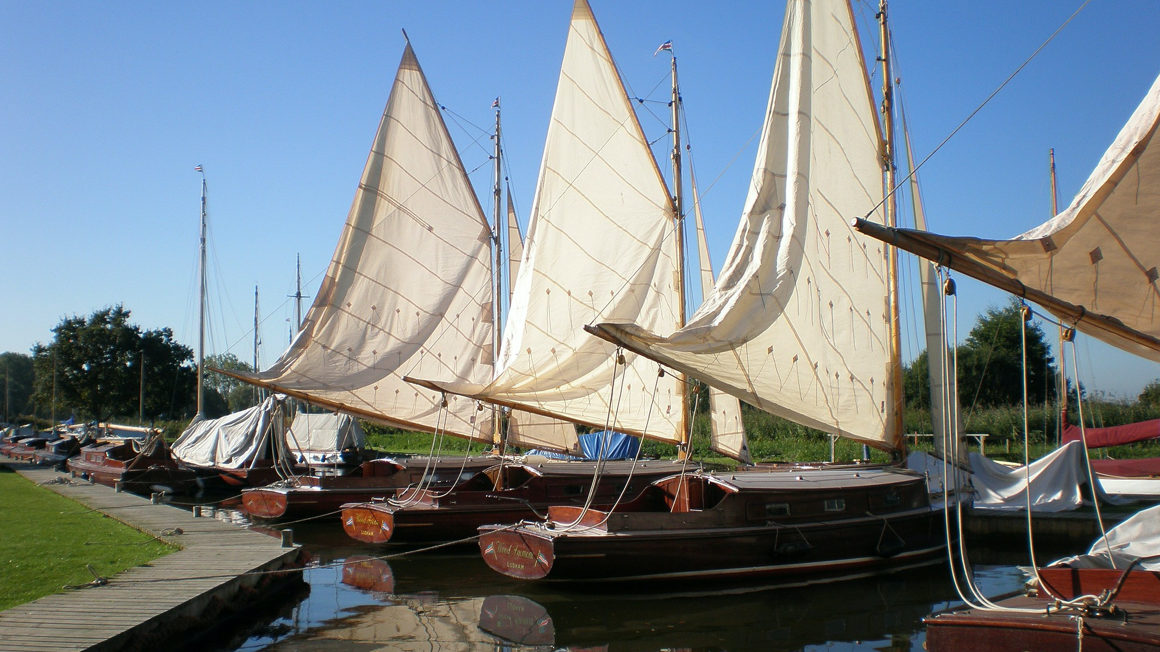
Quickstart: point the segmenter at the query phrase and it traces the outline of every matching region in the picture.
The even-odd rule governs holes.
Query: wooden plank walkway
[[[229,601],[242,587],[253,587],[264,575],[251,573],[274,570],[297,559],[299,548],[283,548],[277,539],[211,518],[196,518],[187,510],[151,502],[148,498],[77,480],[67,484],[44,484],[68,476],[48,469],[9,463],[22,476],[124,523],[181,547],[181,550],[110,578],[107,585],[56,594],[0,612],[0,652],[57,652],[90,650],[145,649],[164,644],[164,637],[176,634],[182,623],[193,624],[215,600]]]

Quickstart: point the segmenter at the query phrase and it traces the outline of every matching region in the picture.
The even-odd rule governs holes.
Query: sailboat
[[[883,169],[893,169],[873,98],[851,7],[844,1],[791,0],[788,5],[757,162],[740,227],[712,292],[684,327],[668,335],[640,321],[605,318],[588,329],[608,341],[705,382],[762,409],[806,425],[892,452],[902,450],[897,322],[891,250],[858,237],[848,223],[848,215],[869,213],[875,222],[886,221]],[[686,581],[691,578],[733,579],[806,577],[814,579],[878,571],[935,561],[946,547],[942,510],[933,507],[924,477],[892,466],[865,465],[843,468],[808,467],[726,474],[684,473],[655,482],[637,498],[610,509],[552,507],[546,522],[480,528],[479,546],[484,560],[496,571],[522,579]]]
[[[859,220],[854,223],[859,231],[1045,307],[1066,326],[1141,357],[1160,362],[1160,316],[1156,312],[1160,258],[1155,217],[1160,213],[1160,148],[1154,140],[1160,124],[1160,76],[1066,209],[1041,226],[1008,240],[990,240],[885,228]],[[1038,580],[1032,593],[994,604],[980,603],[958,612],[940,614],[927,619],[929,649],[977,649],[987,643],[994,649],[1015,649],[1009,643],[1043,649],[1082,641],[1110,649],[1155,649],[1160,643],[1160,593],[1160,571],[1141,569],[1141,559],[1122,544],[1142,535],[1135,527],[1117,541],[1111,530],[1091,550],[1109,552],[1102,569],[1067,562],[1033,570]],[[1154,521],[1154,512],[1144,512],[1122,523]],[[1088,439],[1081,412],[1079,440]],[[1125,614],[1132,614],[1132,627],[1124,627]],[[1096,432],[1097,437],[1116,433]]]
[[[513,409],[516,425],[509,432],[508,445],[538,443],[526,435],[525,426],[545,420],[569,422],[684,445],[686,433],[685,391],[678,376],[658,373],[657,364],[636,355],[618,356],[614,347],[584,333],[580,327],[598,316],[633,318],[670,331],[681,323],[680,243],[676,235],[676,210],[589,5],[579,0],[574,6],[529,229],[512,292],[512,309],[505,329],[497,376],[487,384],[441,382],[410,373],[407,378],[424,387],[463,395]],[[500,465],[451,490],[408,492],[397,501],[345,505],[342,519],[348,535],[371,543],[471,538],[479,525],[535,518],[551,505],[610,505],[633,498],[652,481],[697,466],[687,460],[611,463],[601,457],[594,463],[529,463]]]
[[[408,41],[337,249],[325,278],[291,346],[271,368],[255,374],[224,372],[244,381],[348,415],[409,430],[455,436],[485,445],[493,444],[492,419],[472,401],[420,388],[402,381],[403,373],[420,373],[467,382],[481,382],[491,377],[493,361],[493,275],[491,259],[492,234],[417,58]],[[367,461],[353,477],[298,477],[274,486],[244,492],[243,501],[252,514],[265,518],[334,510],[346,502],[387,496],[421,480],[436,487],[455,483],[498,461],[490,456],[443,457],[436,456]]]

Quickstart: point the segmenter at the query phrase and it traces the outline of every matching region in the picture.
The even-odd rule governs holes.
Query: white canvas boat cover
[[[497,376],[492,383],[432,383],[450,391],[552,417],[671,442],[682,441],[683,391],[677,379],[669,375],[659,379],[657,363],[626,353],[626,365],[617,365],[616,347],[583,331],[584,325],[610,320],[633,322],[666,335],[678,327],[682,309],[678,300],[677,247],[673,204],[603,38],[586,0],[577,0],[574,7],[525,246],[503,340]],[[438,380],[436,376],[411,373],[416,382]]]
[[[854,232],[848,221],[853,215],[883,223],[882,137],[851,10],[844,0],[791,0],[788,4],[766,117],[748,197],[738,230],[714,290],[684,328],[669,337],[639,322],[605,319],[604,332],[629,347],[728,392],[757,407],[799,423],[890,451],[900,444],[892,426],[895,396],[891,375],[895,353],[891,351],[887,247]]]
[[[366,444],[365,434],[359,422],[348,415],[331,413],[314,414],[299,412],[294,418],[286,441],[294,452],[339,452],[349,448],[363,449]]]
[[[454,381],[484,383],[492,379],[492,303],[489,227],[421,69],[408,43],[339,243],[323,283],[292,345],[270,369],[240,378],[348,414],[410,429],[432,432],[440,425],[440,393],[403,382],[404,374]],[[449,395],[445,431],[458,436],[490,441],[490,429],[475,426],[489,421],[490,412],[477,411],[474,401]]]
[[[283,436],[281,420],[281,397],[272,394],[257,406],[233,413],[217,419],[195,419],[173,444],[172,453],[177,460],[192,466],[238,469],[248,466],[254,461],[265,458],[270,447],[266,445],[271,437]]]
[[[1107,531],[1107,542],[1101,537],[1093,543],[1088,553],[1059,560],[1050,565],[1064,565],[1074,568],[1108,568],[1127,569],[1136,559],[1146,559],[1133,567],[1142,570],[1160,570],[1160,504],[1140,511]]]
[[[1160,144],[1153,142],[1160,119],[1160,76],[1067,209],[1039,227],[1009,240],[990,240],[962,237],[950,237],[907,231],[910,236],[950,252],[949,265],[954,268],[956,258],[964,258],[1034,290],[1082,309],[1086,315],[1104,316],[1122,325],[1123,329],[1112,329],[1082,317],[1077,325],[1078,330],[1142,357],[1160,361],[1160,312],[1158,306],[1160,271]],[[1045,303],[1046,308],[1060,315],[1058,307]]]
[[[1082,486],[1089,484],[1082,443],[1072,442],[1031,463],[1030,468],[1031,508],[1033,512],[1057,512],[1074,510],[1084,504]],[[971,481],[975,492],[974,509],[1002,511],[1025,511],[1027,506],[1028,471],[1022,466],[1011,466],[1002,464],[972,451],[970,455]],[[921,452],[915,452],[908,457],[908,468],[927,475],[932,488],[941,487],[944,461]],[[1097,484],[1096,493],[1103,501],[1117,504],[1125,502],[1107,496]]]

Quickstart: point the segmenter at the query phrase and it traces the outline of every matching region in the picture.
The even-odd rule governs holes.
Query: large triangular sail
[[[845,1],[793,0],[788,5],[758,157],[740,226],[713,292],[683,329],[667,337],[642,323],[610,319],[599,327],[605,336],[730,393],[762,409],[806,425],[889,450],[900,446],[892,421],[895,390],[890,379],[895,354],[891,351],[887,251],[883,245],[859,236],[848,223],[850,216],[869,214],[872,221],[883,222],[882,136],[851,9]]]
[[[1043,305],[1066,322],[1075,324],[1079,330],[1136,355],[1160,362],[1160,221],[1160,147],[1154,139],[1160,122],[1160,76],[1067,209],[1039,227],[1006,241],[951,237],[901,229],[881,234],[898,246]]]
[[[638,321],[653,331],[670,334],[679,324],[677,241],[672,202],[594,16],[585,0],[576,0],[573,13],[522,260],[516,281],[496,379],[491,384],[432,383],[449,390],[493,402],[601,428],[607,425],[620,431],[672,442],[682,441],[683,387],[671,374],[660,377],[656,363],[627,352],[621,365],[615,347],[582,331],[585,325],[607,320]],[[410,374],[417,381],[429,381],[435,377]]]
[[[291,346],[271,368],[241,379],[353,415],[421,431],[443,430],[459,436],[491,441],[485,416],[470,399],[448,396],[446,413],[441,415],[441,393],[403,382],[406,373],[462,382],[488,382],[493,372],[491,342],[493,325],[489,227],[416,57],[408,43],[340,240],[323,283]]]

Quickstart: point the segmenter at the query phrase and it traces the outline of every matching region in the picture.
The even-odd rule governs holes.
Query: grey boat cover
[[[295,453],[314,452],[338,452],[350,448],[365,448],[365,433],[358,422],[347,414],[325,413],[316,414],[300,413],[295,416],[291,428],[291,434],[287,436],[287,443]]]
[[[282,396],[272,395],[257,406],[233,413],[217,419],[195,419],[173,445],[172,451],[175,459],[193,466],[238,469],[249,465],[254,461],[266,457],[269,448],[266,444],[271,436],[285,436],[280,422]]]

